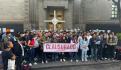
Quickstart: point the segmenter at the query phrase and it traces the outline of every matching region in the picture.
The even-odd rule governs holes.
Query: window
[[[118,14],[117,5],[116,6],[113,2],[112,4],[112,14],[111,18],[116,19]]]

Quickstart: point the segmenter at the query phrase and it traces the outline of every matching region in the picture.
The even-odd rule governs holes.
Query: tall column
[[[74,10],[73,13],[74,17],[73,20],[74,24],[79,24],[80,14],[80,10],[81,6],[80,3],[81,5],[81,0],[74,0],[74,8],[73,6]]]
[[[31,28],[31,24],[29,22],[29,0],[24,0],[24,10],[25,14],[24,12],[25,17],[24,18],[24,30],[30,30]]]
[[[44,1],[46,0],[38,0],[38,10],[39,14],[38,12],[39,22],[39,29],[45,30],[47,26],[46,22],[45,24],[44,21],[45,19],[46,21],[46,12],[47,12],[45,7],[44,9]]]
[[[73,14],[73,10],[74,12],[73,7],[73,1],[75,0],[68,0],[68,7],[66,8],[65,6],[64,15],[64,21],[65,19],[64,28],[67,29],[72,29],[73,27],[73,17],[74,19]]]
[[[38,14],[37,16],[38,12],[38,5],[37,0],[30,0],[29,5],[30,3],[29,8],[30,8],[29,11],[29,21],[31,25],[31,29],[39,29],[39,25]]]
[[[73,9],[73,24],[74,28],[78,28],[78,27],[82,29],[80,30],[85,30],[85,24],[83,24],[83,9],[82,0],[74,0],[73,4],[74,2]]]

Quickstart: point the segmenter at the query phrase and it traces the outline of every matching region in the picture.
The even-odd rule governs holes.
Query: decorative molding
[[[57,6],[61,7],[65,7],[63,8],[68,9],[68,1],[70,0],[44,0],[43,3],[43,8],[47,8],[49,6],[54,6],[59,7]]]

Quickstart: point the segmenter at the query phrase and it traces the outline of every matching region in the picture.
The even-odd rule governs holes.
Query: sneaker
[[[86,58],[85,61],[88,61]]]
[[[62,62],[62,59],[60,59],[60,62]]]
[[[29,62],[29,66],[32,66],[31,62],[30,64]]]
[[[48,63],[47,59],[45,62],[46,63]]]
[[[79,62],[79,60],[76,60],[76,62]]]
[[[107,58],[103,58],[106,60],[107,60]]]
[[[85,59],[82,59],[82,63],[84,60]]]
[[[72,58],[71,61],[72,62],[73,62]]]
[[[37,65],[36,61],[34,64],[35,65]]]
[[[63,59],[63,63],[64,62],[67,60]]]
[[[44,64],[44,61],[42,61],[42,64]]]

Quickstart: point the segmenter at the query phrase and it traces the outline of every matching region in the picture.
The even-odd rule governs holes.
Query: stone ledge
[[[66,67],[64,68],[69,67],[83,66],[90,66],[94,65],[92,66],[98,65],[111,64],[120,64],[120,61],[116,60],[117,61],[103,61],[93,62],[95,61],[82,62],[81,61],[77,63],[78,62],[69,62],[71,61],[63,62],[51,62],[46,64],[42,64],[34,65],[32,66],[32,70],[35,69],[47,69],[51,68],[49,69],[56,68],[61,68]]]

